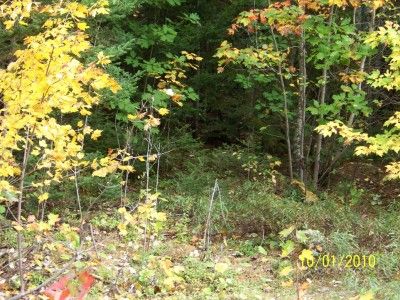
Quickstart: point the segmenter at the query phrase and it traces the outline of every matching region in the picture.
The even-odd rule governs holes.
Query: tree
[[[383,133],[372,136],[352,128],[338,120],[332,121],[324,125],[320,125],[316,130],[325,136],[330,136],[337,133],[345,139],[345,143],[349,144],[355,142],[359,143],[355,150],[355,155],[376,155],[381,156],[386,155],[393,151],[397,155],[400,151],[400,112],[396,111],[384,124],[384,131]],[[388,69],[383,73],[379,70],[374,70],[368,75],[367,80],[368,84],[375,88],[383,88],[389,91],[393,89],[397,91],[400,90],[400,83],[398,79],[400,74],[400,65],[397,58],[400,50],[398,43],[400,36],[400,32],[399,25],[390,22],[386,22],[385,26],[379,27],[378,30],[373,32],[366,38],[365,43],[370,45],[372,48],[376,48],[382,43],[390,47],[391,52],[388,56]],[[388,174],[386,178],[391,180],[396,179],[400,179],[400,163],[397,159],[385,166]]]
[[[102,131],[92,129],[83,121],[91,112],[92,107],[100,101],[100,92],[106,88],[116,93],[120,88],[117,82],[102,70],[101,66],[110,62],[104,54],[99,53],[98,60],[87,65],[79,61],[82,53],[91,47],[85,32],[87,26],[85,19],[90,16],[94,17],[99,14],[106,14],[108,2],[102,0],[89,7],[74,1],[45,5],[25,0],[2,4],[0,11],[6,28],[10,30],[15,26],[26,26],[31,14],[38,13],[46,16],[42,32],[35,36],[25,37],[25,48],[15,52],[16,60],[9,64],[6,70],[0,70],[2,102],[0,129],[0,189],[2,198],[18,205],[17,210],[15,227],[18,232],[18,247],[21,290],[25,289],[22,262],[22,206],[24,201],[25,181],[27,173],[36,172],[44,174],[38,182],[30,183],[36,190],[39,203],[47,200],[49,196],[46,190],[51,184],[58,183],[74,169],[89,165],[84,159],[83,141],[86,135],[96,140]],[[83,119],[77,124],[63,124],[62,116],[77,114]]]

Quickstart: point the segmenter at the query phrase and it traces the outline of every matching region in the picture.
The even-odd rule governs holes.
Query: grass
[[[349,201],[340,190],[337,194],[325,192],[319,194],[319,201],[305,204],[298,190],[283,177],[276,174],[277,184],[271,182],[271,171],[257,172],[261,167],[267,169],[268,165],[250,163],[254,156],[242,154],[228,155],[236,150],[229,148],[213,150],[198,148],[198,155],[179,162],[179,166],[166,165],[174,174],[161,177],[159,190],[166,201],[159,201],[159,209],[168,213],[166,229],[151,241],[150,246],[143,247],[142,240],[130,233],[124,238],[117,235],[121,216],[112,209],[102,210],[93,206],[88,220],[94,232],[87,229],[80,232],[82,253],[79,263],[72,268],[77,271],[88,267],[96,277],[96,283],[92,288],[88,299],[103,299],[105,295],[129,299],[296,299],[298,292],[308,299],[347,299],[364,294],[373,294],[376,299],[400,299],[400,217],[400,205],[394,201],[384,201],[378,205],[364,199],[368,194],[367,190],[361,194],[356,187],[350,188],[346,195],[355,195],[357,201]],[[40,261],[54,269],[60,266],[60,252],[68,248],[67,239],[49,233],[46,237],[47,246],[40,250],[33,236],[27,235],[25,239],[25,249],[32,249],[32,255],[39,254],[41,258],[30,262],[28,267],[36,270],[29,274],[29,285],[38,285],[50,276]],[[305,270],[297,269],[298,257],[303,249],[311,249],[315,256],[329,254],[339,258],[350,254],[367,255],[373,254],[376,258],[376,268],[347,268],[331,266]],[[214,200],[211,217],[211,248],[204,251],[202,237],[210,201],[210,194],[216,178],[221,192]],[[6,259],[15,260],[16,232],[3,220],[6,228],[0,236],[0,243],[8,249]],[[3,282],[10,289],[18,288],[14,269],[9,265],[2,268],[11,276]],[[76,223],[77,214],[71,210],[62,216],[63,222]],[[292,249],[287,257],[282,257],[282,251],[290,243]],[[117,202],[111,195],[109,201],[101,204],[109,208]],[[226,264],[227,269],[220,273],[215,269],[218,263]],[[290,266],[294,269],[287,275],[282,275],[282,268]],[[86,192],[90,194],[90,186],[97,186],[88,179]],[[293,231],[283,237],[281,231],[292,227]],[[255,167],[249,173],[248,165]],[[93,237],[97,247],[93,249]]]

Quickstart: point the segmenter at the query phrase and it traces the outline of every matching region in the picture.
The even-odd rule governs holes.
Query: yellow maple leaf
[[[98,53],[97,57],[98,59],[97,64],[104,65],[110,64],[111,62],[111,61],[108,56],[104,55],[103,51],[102,51]]]
[[[160,115],[164,116],[165,115],[169,114],[169,110],[166,108],[160,108],[158,111]]]
[[[151,115],[150,115],[148,119],[145,120],[145,123],[144,130],[148,130],[153,127],[156,127],[160,125],[160,119],[158,118],[156,118]]]
[[[101,135],[102,131],[97,129],[96,131],[95,129],[91,135],[91,139],[93,140],[97,140]]]
[[[284,277],[288,276],[293,270],[292,266],[287,266],[285,267],[279,271],[279,276]]]
[[[136,115],[128,114],[127,116],[128,120],[132,121],[138,119],[138,115]]]
[[[125,207],[120,207],[120,209],[119,207],[117,211],[121,214],[125,214],[127,211]]]
[[[124,166],[120,165],[122,166],[118,166],[118,169],[123,171],[132,172],[134,171],[134,168],[132,166],[126,165],[128,166]]]
[[[216,272],[221,273],[223,273],[229,269],[229,265],[226,263],[217,263],[214,268]]]
[[[49,198],[49,194],[47,192],[42,194],[38,197],[38,202],[41,203],[45,201]]]
[[[335,6],[342,7],[347,6],[347,0],[329,0],[329,2],[328,2],[330,6],[337,5]]]
[[[87,7],[85,5],[75,2],[70,2],[72,3],[68,3],[66,7],[69,12],[73,17],[78,18],[82,18],[80,19],[86,18],[88,11]]]
[[[372,291],[368,291],[367,293],[360,295],[359,300],[373,300],[374,298],[374,293]]]
[[[78,22],[77,24],[77,28],[83,31],[84,31],[89,28],[89,27],[86,22]]]
[[[102,167],[104,168],[101,168],[97,170],[92,173],[93,176],[102,177],[103,177],[107,176],[108,172],[108,171],[107,167]]]
[[[14,26],[15,22],[14,20],[6,20],[8,21],[4,21],[3,25],[4,23],[6,30],[8,30],[12,28]]]
[[[22,231],[24,228],[17,222],[12,222],[13,226],[13,228],[17,231]]]
[[[40,146],[44,148],[48,147],[47,146],[47,144],[45,140],[40,140],[39,143]]]
[[[128,231],[127,233],[127,225],[124,223],[119,223],[117,227],[119,230],[119,234],[123,236],[127,235]]]
[[[31,154],[34,156],[38,156],[40,153],[38,149],[33,149],[35,150],[32,150]]]
[[[48,222],[47,222],[50,226],[54,226],[60,219],[58,214],[54,214],[50,213],[48,216]]]
[[[166,213],[161,212],[157,212],[157,213],[156,217],[157,221],[164,222],[167,220]]]
[[[372,6],[374,10],[375,8],[375,10],[381,7],[385,4],[385,0],[374,0],[373,2],[372,0]]]
[[[281,283],[281,286],[284,287],[289,287],[293,286],[293,280],[291,279],[286,281],[285,281]]]

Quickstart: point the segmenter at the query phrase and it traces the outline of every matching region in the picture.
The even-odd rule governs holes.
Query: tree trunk
[[[295,133],[295,143],[294,147],[295,165],[296,171],[298,176],[301,181],[304,181],[304,172],[305,168],[304,163],[304,136],[306,101],[306,85],[307,81],[306,60],[305,36],[304,29],[302,28],[299,48],[300,60],[300,73],[299,96],[298,106],[297,123],[297,127]]]
[[[313,184],[316,189],[318,186],[319,175],[320,169],[320,164],[322,145],[322,135],[318,134],[316,144],[316,150],[314,166],[313,179]],[[319,101],[321,105],[325,103],[326,96],[327,80],[327,75],[328,67],[325,66],[323,70],[322,78],[323,82],[323,84],[321,88],[320,101]],[[331,27],[333,18],[333,12],[334,8],[333,5],[330,11],[329,22],[329,27]],[[330,39],[328,39],[328,44],[330,41]]]
[[[373,9],[371,11],[371,21],[369,24],[369,30],[370,34],[374,30],[375,26],[376,10],[374,9]],[[347,122],[347,126],[352,126],[354,121],[355,115],[354,113],[351,113],[349,118]],[[360,71],[361,73],[364,72],[365,67],[366,57],[364,56],[361,61],[360,67]],[[362,83],[363,82],[359,83],[358,87],[361,91],[362,87]],[[354,22],[356,21],[354,17]]]
[[[288,107],[287,92],[285,82],[282,71],[282,62],[280,61],[278,65],[278,72],[284,103],[284,108],[285,128],[285,132],[287,148],[288,156],[288,168],[289,174],[291,181],[293,178],[293,166],[292,151],[290,133],[290,127],[288,113]],[[273,30],[271,27],[271,34],[273,39],[274,45],[276,51],[279,52],[279,50],[275,35]]]
[[[316,189],[318,185],[319,174],[320,168],[320,163],[322,144],[322,135],[318,134],[316,144],[316,150],[314,166],[313,179],[313,184]],[[324,68],[322,78],[323,76],[323,85],[321,90],[320,103],[320,104],[324,104],[325,102],[326,95],[327,75],[327,68]]]

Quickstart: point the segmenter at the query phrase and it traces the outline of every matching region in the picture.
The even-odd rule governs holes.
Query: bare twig
[[[204,234],[204,250],[207,250],[209,246],[210,242],[210,236],[211,218],[213,205],[216,194],[217,193],[219,194],[220,192],[217,178],[215,181],[215,182],[210,198],[209,206],[208,211],[205,227]]]
[[[24,193],[23,194],[24,189],[24,185],[26,172],[28,161],[30,149],[29,138],[30,133],[30,129],[28,129],[26,135],[26,142],[24,150],[24,154],[23,158],[19,189],[18,207],[17,214],[17,223],[21,226],[22,205]],[[23,266],[23,259],[22,252],[23,248],[22,241],[22,233],[19,229],[17,232],[18,264],[19,273],[21,288],[21,292],[25,292],[25,286]]]
[[[76,193],[76,199],[78,206],[80,217],[80,221],[82,227],[83,221],[83,214],[82,210],[80,194],[78,180],[78,178],[77,169],[75,165],[74,172],[75,189]]]
[[[99,255],[98,254],[96,242],[94,236],[93,228],[92,224],[89,224],[91,237],[93,245],[96,255],[97,259],[99,259]]]
[[[156,181],[155,190],[156,194],[158,192],[159,180],[160,167],[161,151],[161,146],[159,142],[158,147],[156,147],[157,153],[157,164]],[[158,205],[158,199],[156,199],[156,204],[155,202],[156,209]]]

